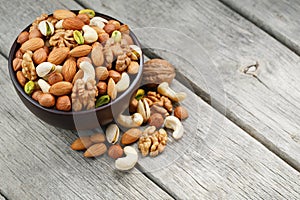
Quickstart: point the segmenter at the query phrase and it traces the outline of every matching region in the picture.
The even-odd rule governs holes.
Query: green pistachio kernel
[[[33,92],[35,88],[35,83],[33,81],[29,81],[25,84],[24,89],[25,93],[29,95],[31,95],[32,91]]]
[[[138,91],[136,93],[135,98],[136,100],[140,100],[144,97],[145,93],[146,92],[142,89],[138,89]]]
[[[49,23],[51,22],[46,22],[46,36],[48,36],[52,35],[52,31],[50,26]]]
[[[99,98],[98,99],[96,102],[95,108],[96,106],[96,108],[104,105],[110,102],[110,98],[109,95],[104,95]]]
[[[113,31],[112,36],[111,34],[111,38],[113,38],[116,43],[121,41],[121,32],[119,31],[115,31],[117,30]]]
[[[80,10],[79,13],[80,14],[86,14],[90,17],[88,18],[93,18],[95,15],[95,11],[91,9],[82,9],[84,10]]]
[[[82,44],[84,44],[84,38],[81,32],[77,30],[76,30],[73,32],[73,36],[76,42],[81,45]]]

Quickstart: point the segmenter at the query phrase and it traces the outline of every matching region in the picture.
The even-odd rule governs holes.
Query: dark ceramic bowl
[[[105,125],[113,121],[122,111],[126,110],[129,104],[129,101],[132,95],[138,88],[140,84],[142,76],[143,68],[143,55],[141,56],[140,61],[140,67],[139,72],[134,76],[136,77],[131,77],[131,82],[129,88],[124,92],[118,95],[116,99],[108,104],[98,108],[86,111],[72,112],[73,111],[67,112],[61,111],[51,108],[47,108],[43,107],[37,102],[24,92],[23,87],[19,83],[16,77],[16,73],[13,71],[12,62],[14,58],[16,51],[20,48],[20,44],[18,44],[16,39],[13,44],[10,51],[8,62],[9,73],[15,89],[20,98],[25,105],[31,112],[44,121],[54,126],[66,129],[75,129],[79,130],[96,128],[100,126]],[[141,48],[141,46],[137,38],[131,30],[130,35],[132,38],[134,43]],[[109,16],[102,14],[96,12],[96,16],[102,17],[108,20],[115,19]],[[28,30],[31,25],[30,25],[22,31]],[[78,13],[77,9],[72,12]]]

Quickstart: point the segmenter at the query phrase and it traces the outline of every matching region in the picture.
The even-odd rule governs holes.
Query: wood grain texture
[[[300,118],[300,93],[298,87],[300,79],[299,57],[279,42],[228,8],[218,1],[191,1],[181,4],[176,1],[136,1],[129,3],[125,10],[120,1],[104,1],[96,6],[96,1],[83,1],[79,1],[86,6],[95,7],[97,11],[112,15],[133,27],[158,27],[169,28],[185,34],[195,43],[183,43],[180,37],[177,38],[169,35],[167,40],[146,31],[140,33],[139,38],[144,45],[154,48],[164,42],[175,50],[182,49],[186,51],[193,52],[188,61],[180,59],[178,55],[164,57],[177,66],[178,71],[182,72],[193,84],[197,93],[211,99],[212,105],[223,113],[224,107],[227,117],[265,145],[295,168],[300,170],[300,126],[299,122]],[[260,65],[257,77],[242,74],[243,69],[257,61]],[[209,57],[217,66],[218,72],[212,73],[212,66],[204,64]],[[199,53],[193,48],[198,44],[203,47],[206,54]],[[214,84],[215,77],[220,77],[222,84]],[[167,55],[164,51],[160,51],[160,55]],[[215,91],[220,91],[220,94],[214,95]],[[199,71],[204,78],[199,78]],[[221,89],[223,85],[224,91],[223,96]]]
[[[66,130],[58,129],[42,122],[26,109],[18,97],[8,77],[7,60],[0,56],[0,67],[0,85],[2,89],[0,91],[0,98],[1,102],[10,102],[10,105],[2,103],[0,107],[1,118],[0,121],[1,132],[0,137],[0,184],[1,191],[9,199],[88,199],[111,198],[141,199],[156,198],[164,198],[169,199],[172,198],[140,172],[135,169],[130,173],[122,173],[114,170],[113,166],[113,161],[106,157],[97,159],[87,159],[83,158],[82,152],[76,152],[70,149],[69,145],[77,138],[76,134]],[[153,194],[148,192],[153,190]]]
[[[227,5],[232,8],[236,11],[240,13],[252,22],[263,29],[270,34],[294,51],[300,56],[300,40],[298,34],[300,31],[299,25],[300,23],[300,16],[299,12],[300,8],[300,2],[296,0],[291,0],[277,1],[267,0],[263,1],[255,0],[247,0],[243,1],[235,0],[220,0]]]

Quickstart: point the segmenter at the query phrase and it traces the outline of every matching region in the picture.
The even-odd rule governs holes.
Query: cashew
[[[139,113],[134,113],[133,115],[129,116],[124,115],[120,114],[117,120],[118,123],[122,126],[128,128],[132,128],[141,126],[143,122],[143,116]]]
[[[38,82],[38,84],[41,89],[43,93],[49,93],[50,87],[51,87],[45,80],[41,79],[39,79]]]
[[[85,82],[90,78],[95,79],[95,72],[94,68],[92,64],[86,61],[84,61],[80,63],[79,68],[83,70],[84,74],[83,78],[82,78],[84,81]]]
[[[114,144],[118,141],[119,137],[119,131],[120,133],[118,126],[115,124],[111,124],[107,127],[106,132],[106,138],[108,142]]]
[[[53,72],[54,70],[55,72],[56,67],[55,65],[49,62],[44,62],[40,64],[36,67],[36,72],[39,77],[44,77],[49,74]]]
[[[84,25],[82,28],[82,29],[84,33],[83,38],[84,36],[84,41],[88,43],[92,43],[96,41],[97,41],[98,37],[98,35],[96,31],[88,25]]]
[[[62,66],[60,65],[56,65],[55,71],[59,73],[61,73],[62,69]]]
[[[102,29],[103,29],[105,25],[104,23],[105,23],[109,22],[105,19],[101,17],[93,17],[90,21],[90,25],[94,25]]]
[[[123,171],[131,169],[134,167],[138,160],[138,156],[137,152],[134,148],[130,146],[126,146],[124,149],[124,154],[125,152],[126,157],[119,158],[115,161],[115,165],[116,169]]]
[[[157,90],[160,94],[168,97],[173,101],[178,102],[183,101],[186,97],[186,93],[182,92],[177,93],[168,86],[170,85],[166,82],[162,82],[158,87]]]
[[[184,130],[183,126],[181,122],[177,117],[173,116],[169,116],[167,117],[166,118],[164,124],[165,127],[170,129],[174,130],[172,135],[174,139],[179,139],[183,136]]]
[[[140,100],[138,101],[137,112],[140,113],[143,117],[143,121],[146,122],[150,117],[150,108],[148,102],[147,103],[146,99],[142,99],[144,100]]]
[[[121,79],[117,82],[116,86],[117,90],[117,92],[122,92],[126,90],[129,86],[130,84],[130,80],[129,75],[125,72],[123,72],[121,76]]]

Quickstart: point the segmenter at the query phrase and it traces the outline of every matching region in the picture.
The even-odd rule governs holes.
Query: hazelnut
[[[29,39],[34,38],[42,38],[43,36],[40,31],[36,28],[32,30],[29,34]]]
[[[70,111],[71,109],[71,102],[69,97],[67,96],[62,96],[58,97],[56,104],[56,109],[63,111]]]
[[[107,86],[106,82],[102,81],[101,81],[97,84],[98,92],[99,95],[106,94],[107,90]]]
[[[61,73],[55,72],[57,73],[52,73],[48,78],[48,82],[51,86],[52,85],[58,82],[63,81],[63,77]]]
[[[25,31],[19,34],[21,35],[18,36],[17,43],[18,43],[22,44],[28,40],[29,40],[29,32]]]
[[[92,64],[92,62],[90,58],[88,57],[81,57],[77,59],[77,67],[79,68],[81,62],[86,61]]]
[[[115,26],[115,30],[118,30],[120,27],[121,26],[119,21],[114,20],[110,20],[109,19],[108,24],[113,24]]]
[[[18,71],[16,74],[18,82],[19,82],[22,87],[24,87],[27,81],[24,75],[21,71]]]
[[[116,84],[121,78],[121,74],[118,72],[114,70],[109,70],[108,72],[108,76],[113,79]]]
[[[111,35],[112,32],[116,30],[116,28],[114,24],[106,24],[103,29],[104,29],[104,31],[110,35]]]
[[[19,70],[22,68],[22,59],[18,58],[15,58],[13,61],[13,67],[14,71],[18,71]]]
[[[83,24],[89,25],[90,23],[90,19],[88,15],[86,14],[78,14],[77,17],[78,18],[82,21],[85,23]]]
[[[101,44],[102,43],[106,42],[109,38],[109,34],[105,32],[101,33],[99,33],[98,36],[98,40]]]
[[[138,101],[136,98],[133,98],[130,103],[129,106],[129,112],[131,113],[135,113],[137,111]]]
[[[124,24],[120,26],[119,31],[122,33],[129,34],[129,29],[128,25]]]
[[[119,158],[123,156],[123,151],[122,147],[118,144],[114,145],[113,145],[109,148],[108,153],[108,154],[111,158],[115,159]]]
[[[40,95],[38,99],[39,104],[44,107],[53,107],[55,104],[55,98],[52,94],[46,93],[44,93]]]
[[[128,45],[133,45],[134,43],[130,35],[128,34],[122,33],[122,38],[126,40]]]
[[[164,119],[162,115],[158,113],[153,113],[155,114],[152,114],[148,120],[149,125],[151,126],[155,126],[156,128],[160,128],[163,124],[164,123]]]
[[[23,58],[23,54],[20,49],[15,53],[15,57],[18,58],[22,59]]]
[[[187,118],[188,118],[188,112],[184,107],[180,106],[179,106],[175,108],[174,111],[174,116],[181,120],[183,120]]]
[[[47,59],[47,53],[44,48],[41,48],[37,50],[33,53],[33,57],[32,57],[35,64],[39,65],[40,64],[43,62],[45,62]]]
[[[38,101],[41,94],[42,94],[44,93],[40,90],[36,90],[38,91],[34,91],[32,95],[32,98],[36,101]]]

